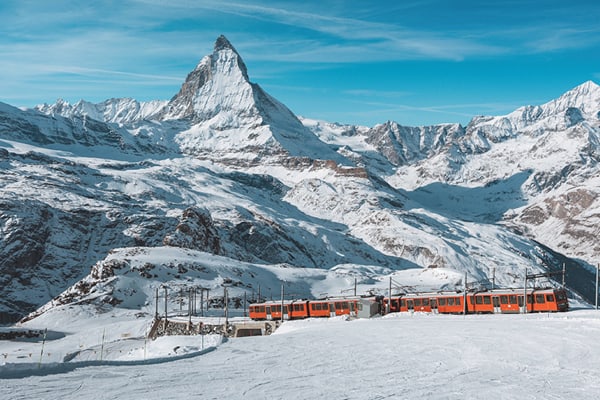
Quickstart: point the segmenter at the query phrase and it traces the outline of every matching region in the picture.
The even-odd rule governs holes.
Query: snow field
[[[288,321],[272,336],[232,339],[217,346],[217,350],[197,356],[160,364],[110,365],[92,365],[45,375],[25,374],[19,379],[2,379],[0,398],[77,399],[85,398],[104,399],[140,397],[162,399],[199,398],[214,399],[305,399],[309,398],[358,399],[596,399],[600,389],[600,344],[596,339],[600,333],[600,313],[588,309],[561,314],[458,316],[419,314],[398,314],[376,319],[347,321],[343,318]],[[170,337],[163,348],[172,349],[176,343],[184,343],[192,338]]]

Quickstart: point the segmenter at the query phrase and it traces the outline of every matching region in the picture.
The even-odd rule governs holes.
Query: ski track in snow
[[[421,314],[403,314],[368,320],[345,321],[341,318],[286,322],[273,336],[232,339],[218,346],[217,350],[198,356],[160,364],[116,365],[93,365],[40,376],[34,374],[18,379],[2,379],[0,397],[4,399],[131,399],[135,398],[166,399],[200,398],[213,399],[305,399],[309,398],[354,399],[596,399],[600,389],[600,344],[596,339],[600,333],[600,314],[593,311],[580,310],[562,314],[467,316],[448,316]]]

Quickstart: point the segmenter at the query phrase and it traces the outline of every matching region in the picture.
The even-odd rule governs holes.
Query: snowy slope
[[[23,329],[49,329],[43,353],[41,339],[3,342],[0,352],[0,397],[9,400],[17,399],[146,398],[179,399],[194,397],[213,399],[283,398],[288,399],[324,398],[368,399],[381,398],[432,399],[519,398],[596,399],[600,387],[598,370],[600,346],[595,338],[600,334],[600,321],[595,311],[583,310],[557,315],[432,316],[415,313],[368,320],[347,321],[343,319],[312,320],[287,322],[272,336],[234,339],[224,342],[213,336],[173,336],[145,342],[142,336],[148,320],[122,310],[100,314],[91,320],[94,309],[84,306],[77,308],[59,307],[50,314],[24,325]],[[67,355],[68,362],[60,362]]]
[[[179,93],[168,102],[139,103],[130,99],[113,99],[95,105],[81,101],[75,107],[62,102],[25,111],[0,103],[0,193],[2,197],[0,264],[3,280],[0,315],[28,313],[88,276],[93,265],[106,259],[113,248],[175,246],[225,257],[223,263],[234,266],[241,262],[336,271],[348,275],[372,271],[371,281],[410,271],[455,271],[460,278],[486,285],[495,270],[497,283],[510,286],[520,283],[525,269],[538,272],[559,267],[560,261],[532,240],[564,252],[590,266],[600,251],[595,243],[598,223],[598,86],[589,82],[542,106],[518,110],[505,117],[475,118],[466,128],[456,124],[414,128],[388,122],[369,129],[296,118],[291,111],[248,80],[248,72],[237,50],[223,37],[219,37],[212,54],[205,56],[188,76]],[[323,292],[331,285],[312,281],[301,292],[308,296]]]

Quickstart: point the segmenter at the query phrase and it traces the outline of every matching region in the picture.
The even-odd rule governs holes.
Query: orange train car
[[[299,319],[311,317],[331,317],[343,315],[356,315],[358,299],[348,298],[339,298],[341,299],[307,300],[283,301],[283,320],[294,319]],[[249,306],[249,317],[254,320],[282,320],[282,302],[272,301],[272,302],[256,303]]]
[[[249,317],[254,320],[278,320],[282,319],[282,302],[270,301],[272,302],[256,303],[249,306]],[[308,301],[304,300],[295,300],[293,301],[284,301],[283,306],[283,319],[301,319],[310,317],[309,312]]]
[[[472,294],[468,295],[468,312],[475,313],[518,313],[523,312],[524,302],[524,290],[514,290],[510,291],[494,291]],[[527,289],[527,313],[540,312],[559,312],[568,311],[568,301],[565,289]]]

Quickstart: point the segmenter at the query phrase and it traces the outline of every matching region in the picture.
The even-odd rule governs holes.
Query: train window
[[[528,304],[532,304],[533,303],[533,299],[534,299],[533,295],[527,295],[527,302]]]
[[[453,306],[454,304],[454,298],[449,298],[448,297],[447,302],[449,306]]]
[[[429,299],[423,299],[423,306],[429,306]]]
[[[566,298],[566,296],[564,292],[560,291],[556,293],[557,300],[565,300]]]
[[[421,303],[421,299],[415,299],[414,301],[414,305],[417,306],[421,306],[422,302]]]
[[[549,302],[554,302],[554,295],[550,294],[547,294],[546,297],[546,301]]]
[[[501,304],[508,304],[508,296],[504,295],[502,295],[501,297],[500,295]]]
[[[349,303],[347,302],[343,302],[341,303],[342,309],[349,309]]]
[[[490,296],[483,296],[483,303],[486,304],[491,304],[491,301]]]
[[[475,296],[475,303],[478,304],[483,304],[483,297],[481,296]]]
[[[519,297],[518,295],[518,304],[519,306],[523,306],[524,305],[523,298],[524,300],[524,296],[520,295]]]
[[[444,298],[439,298],[438,301],[440,306],[445,306],[446,304],[446,299]]]
[[[456,305],[461,305],[461,300],[458,296],[456,299],[455,297],[455,301]]]
[[[403,298],[401,301],[401,307],[406,307],[406,302]]]
[[[544,296],[543,294],[536,294],[535,299],[536,303],[543,304],[541,303],[545,303]]]
[[[509,298],[509,303],[512,304],[517,304],[517,296],[515,295],[510,295]]]
[[[340,310],[342,308],[342,304],[338,302],[335,303],[335,308],[336,310]]]

